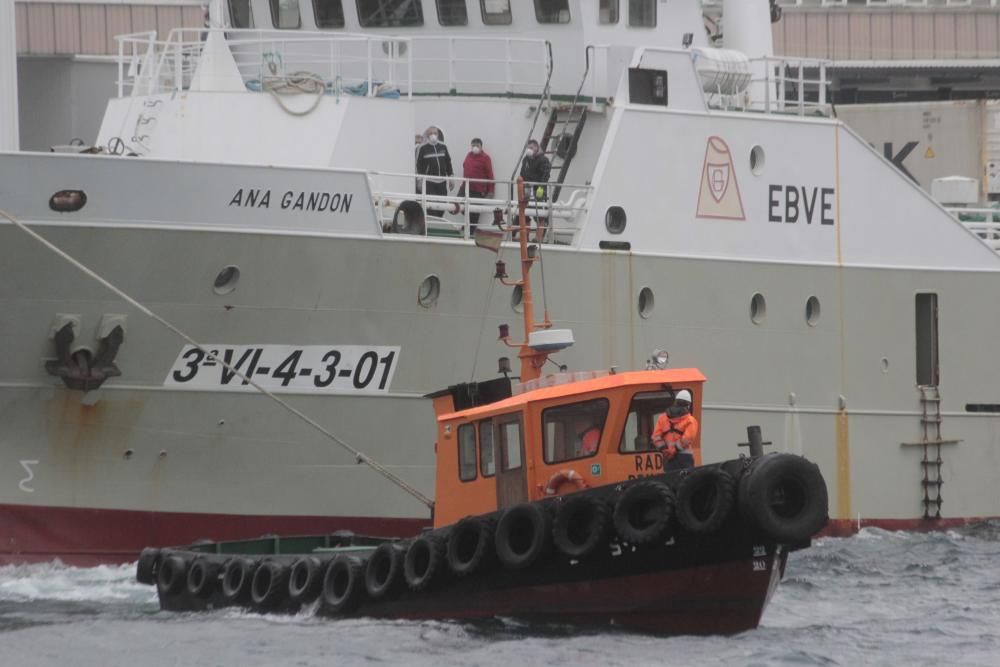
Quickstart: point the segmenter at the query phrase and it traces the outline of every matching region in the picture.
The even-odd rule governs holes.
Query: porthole
[[[432,274],[424,278],[418,290],[418,301],[419,305],[425,308],[433,307],[437,302],[440,292],[440,281],[438,277]]]
[[[754,145],[751,150],[750,155],[750,166],[751,172],[755,175],[760,175],[763,170],[765,162],[765,156],[763,148],[759,145]]]
[[[820,315],[820,303],[817,297],[813,296],[810,296],[807,301],[805,311],[805,315],[806,321],[809,326],[815,327],[819,321]]]
[[[764,296],[759,293],[755,293],[752,297],[750,307],[750,313],[751,321],[755,324],[760,324],[764,319],[766,315],[766,302]]]
[[[516,285],[512,290],[510,306],[516,313],[523,313],[523,293],[522,286]]]
[[[605,220],[607,231],[612,234],[619,234],[623,233],[626,227],[627,217],[623,208],[619,206],[612,206],[607,209]]]
[[[236,266],[230,265],[223,268],[216,277],[213,286],[213,290],[216,294],[221,295],[229,294],[235,290],[240,277],[240,269]]]
[[[655,299],[652,290],[648,287],[644,287],[639,291],[638,304],[638,311],[641,317],[647,318],[652,314],[655,303]]]

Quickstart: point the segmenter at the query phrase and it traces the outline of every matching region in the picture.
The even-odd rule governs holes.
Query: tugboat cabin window
[[[604,429],[610,402],[606,399],[596,399],[547,409],[543,413],[544,456],[546,463],[555,463],[594,456],[598,451],[600,439]]]
[[[253,28],[253,21],[250,0],[228,0],[231,26],[237,29]]]
[[[646,452],[654,450],[651,437],[657,420],[673,403],[674,395],[673,391],[662,391],[658,392],[647,392],[637,393],[632,399],[619,447],[619,452],[624,453]]]
[[[296,29],[301,27],[301,18],[298,0],[269,0],[270,10],[273,27],[280,29]]]
[[[521,445],[521,428],[519,419],[497,423],[497,434],[501,457],[501,465],[503,472],[518,469],[522,466]]]
[[[345,21],[342,0],[313,0],[314,14],[317,28],[345,28]]]
[[[511,25],[512,21],[512,14],[509,0],[480,0],[482,20],[485,25]]]
[[[484,420],[479,423],[479,448],[480,472],[483,477],[491,477],[496,474],[493,441],[493,427],[492,420]]]
[[[423,26],[423,17],[421,0],[357,0],[357,6],[359,22],[362,28],[406,27]]]
[[[458,430],[458,453],[459,479],[464,482],[476,479],[476,470],[477,466],[476,457],[476,430],[474,424],[462,424]]]
[[[656,27],[656,0],[629,0],[629,25],[633,27]]]
[[[446,27],[453,26],[464,26],[468,25],[468,16],[465,0],[436,0],[437,13],[439,24]]]
[[[619,21],[619,0],[600,0],[599,9],[599,23],[607,25],[610,24],[617,24]]]
[[[540,23],[545,24],[562,24],[570,22],[570,13],[568,4],[568,0],[534,0],[536,20]]]

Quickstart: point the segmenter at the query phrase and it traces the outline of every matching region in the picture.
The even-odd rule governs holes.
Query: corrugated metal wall
[[[163,40],[172,28],[195,28],[203,26],[203,10],[199,4],[165,6],[146,4],[124,4],[16,2],[16,18],[17,50],[19,55],[55,55],[59,54],[108,55],[117,54],[118,48],[113,36],[154,29]]]
[[[1000,10],[971,8],[931,9],[844,7],[825,9],[800,8],[785,6],[782,20],[772,26],[776,53],[791,56],[824,58],[836,60],[853,59],[964,59],[1000,57]]]

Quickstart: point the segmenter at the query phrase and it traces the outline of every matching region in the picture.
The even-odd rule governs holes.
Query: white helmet
[[[689,404],[693,403],[692,402],[692,396],[689,390],[683,389],[676,393],[674,398],[675,402],[680,401],[685,401]]]

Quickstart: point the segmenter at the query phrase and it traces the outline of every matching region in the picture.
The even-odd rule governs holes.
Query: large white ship
[[[699,366],[707,376],[701,446],[705,462],[730,458],[749,424],[760,424],[776,450],[805,454],[824,470],[835,526],[939,527],[1000,514],[1000,392],[993,340],[1000,329],[1000,256],[830,113],[822,63],[772,57],[768,2],[726,2],[726,51],[708,44],[699,1],[357,0],[233,0],[207,29],[121,37],[117,96],[110,101],[92,154],[0,153],[0,209],[278,395],[340,440],[372,457],[426,496],[432,494],[434,440],[427,392],[494,373],[503,350],[496,327],[518,316],[519,293],[495,287],[488,255],[473,244],[469,214],[479,210],[481,227],[511,209],[509,185],[529,138],[536,138],[552,160],[548,230],[539,246],[551,319],[575,333],[576,345],[558,357],[569,369],[640,368],[653,348],[669,349],[672,366]],[[129,560],[145,545],[346,528],[371,532],[412,532],[429,523],[429,508],[386,481],[329,437],[265,396],[10,221],[0,219],[0,559]],[[414,135],[440,127],[457,172],[447,197],[414,194]],[[469,200],[460,188],[462,161],[474,136],[482,139],[498,179],[494,200]],[[603,440],[643,474],[659,464],[629,429]]]

